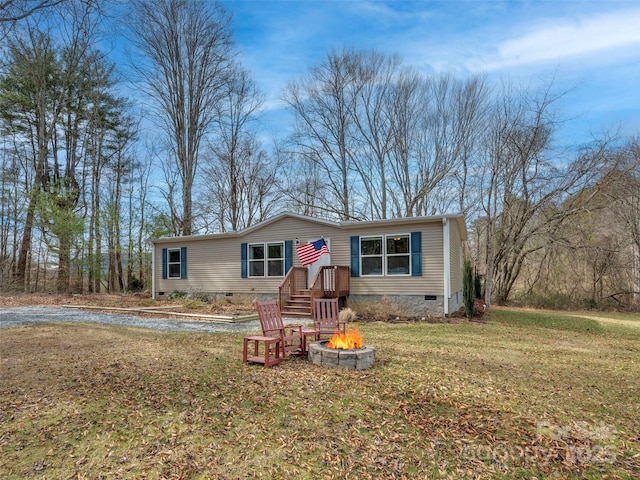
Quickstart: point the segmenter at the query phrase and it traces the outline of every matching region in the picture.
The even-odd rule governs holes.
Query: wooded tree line
[[[331,50],[301,78],[292,79],[281,95],[294,120],[289,132],[271,140],[264,136],[269,127],[260,123],[265,98],[242,65],[233,38],[231,13],[216,3],[193,0],[138,0],[118,7],[135,60],[126,70],[135,82],[123,89],[122,64],[111,62],[104,47],[109,3],[89,0],[29,0],[2,5],[2,71],[0,77],[0,127],[2,146],[0,180],[0,278],[2,290],[113,291],[135,290],[148,285],[150,272],[149,237],[233,231],[246,228],[284,209],[333,220],[359,220],[463,212],[471,232],[466,253],[484,279],[485,296],[495,302],[520,301],[549,306],[600,306],[639,307],[640,298],[640,137],[620,138],[609,132],[580,147],[563,144],[561,105],[566,96],[552,82],[530,85],[495,84],[480,76],[459,79],[451,75],[426,75],[405,64],[399,56],[354,49]]]

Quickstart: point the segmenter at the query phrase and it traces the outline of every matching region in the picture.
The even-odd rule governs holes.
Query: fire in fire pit
[[[337,367],[360,370],[370,368],[373,364],[375,360],[375,348],[368,345],[363,345],[362,337],[359,333],[357,328],[348,330],[344,335],[337,331],[331,339],[313,343],[308,346],[308,358],[314,364],[331,367]]]
[[[359,332],[357,326],[356,328],[347,330],[344,334],[338,331],[336,331],[326,344],[327,348],[334,349],[357,349],[362,348],[363,342],[362,337]]]

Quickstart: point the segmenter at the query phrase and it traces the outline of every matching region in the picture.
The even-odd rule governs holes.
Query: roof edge
[[[241,237],[275,222],[288,217],[306,221],[340,228],[340,224],[337,222],[317,218],[291,212],[285,211],[251,226],[237,231],[206,234],[199,235],[179,236],[154,238],[150,238],[148,242],[153,244],[170,243],[174,242],[178,240],[183,241],[205,240],[223,238]]]
[[[435,215],[369,220],[353,220],[336,222],[285,211],[254,225],[238,231],[197,235],[151,238],[147,242],[154,244],[173,243],[177,241],[195,241],[224,238],[242,237],[250,233],[287,217],[343,229],[353,229],[361,227],[365,225],[368,226],[410,223],[425,223],[444,222],[448,220],[454,220],[458,225],[461,238],[464,242],[468,238],[466,224],[463,214],[453,214]]]
[[[349,229],[357,228],[365,224],[368,226],[409,223],[426,223],[444,222],[447,220],[455,220],[459,227],[461,238],[464,241],[468,239],[466,223],[464,217],[461,213],[457,213],[453,214],[449,214],[424,216],[405,217],[386,219],[379,219],[367,221],[357,221],[353,220],[340,222],[339,224],[342,228]]]

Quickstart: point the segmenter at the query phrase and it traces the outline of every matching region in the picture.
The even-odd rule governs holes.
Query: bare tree
[[[374,51],[341,50],[332,52],[304,78],[289,85],[285,94],[285,99],[297,117],[293,144],[301,158],[314,164],[314,169],[302,169],[306,174],[313,173],[314,179],[325,178],[327,204],[340,206],[330,212],[341,218],[382,218],[430,214],[436,205],[447,204],[442,198],[453,199],[450,188],[446,193],[443,183],[458,167],[466,165],[474,151],[487,92],[482,77],[459,81],[450,76],[425,77],[414,70],[403,68],[398,55],[384,55]],[[307,186],[316,185],[305,180]]]
[[[394,179],[393,191],[396,216],[428,215],[433,213],[439,208],[446,208],[452,199],[450,184],[444,181],[455,172],[462,183],[466,175],[468,162],[474,152],[484,111],[487,92],[483,78],[475,77],[462,81],[447,75],[424,78],[414,72],[406,71],[397,81],[393,104],[394,141],[391,146],[392,158],[391,167]],[[448,197],[450,201],[442,201],[442,197]]]
[[[129,290],[135,291],[140,290],[150,284],[150,267],[151,259],[146,256],[149,246],[146,240],[147,210],[149,194],[149,187],[152,170],[152,159],[149,154],[141,158],[135,158],[132,168],[128,172],[130,176],[125,185],[127,190],[125,197],[127,204],[128,220],[126,224],[128,240],[127,257],[127,285]]]
[[[619,241],[625,246],[616,253],[625,259],[622,270],[629,272],[624,283],[615,295],[624,296],[630,296],[631,303],[640,304],[640,137],[636,136],[630,139],[620,150],[616,164],[616,169],[608,174],[609,182],[608,188],[603,188],[603,192],[608,200],[608,213],[622,228],[621,236],[624,237]]]
[[[38,13],[49,10],[68,1],[69,0],[0,0],[0,40],[3,40],[11,31],[11,30],[23,20]]]
[[[284,100],[295,115],[295,132],[293,138],[294,147],[303,160],[315,163],[326,184],[326,189],[324,206],[325,210],[341,219],[353,219],[357,214],[353,211],[352,198],[354,146],[349,143],[353,136],[354,125],[353,120],[356,99],[355,82],[358,64],[353,52],[331,51],[318,66],[313,67],[305,78],[290,83],[285,89]]]
[[[216,219],[215,225],[207,225],[207,230],[220,231],[237,231],[265,220],[278,209],[283,190],[281,183],[283,176],[283,164],[276,155],[270,156],[261,149],[255,138],[250,136],[241,140],[236,153],[234,170],[230,169],[228,157],[221,155],[215,146],[211,146],[212,160],[203,172],[204,181],[210,186],[202,194],[201,200],[203,215],[206,219],[206,212],[210,212],[208,217]]]
[[[5,291],[9,290],[13,283],[13,274],[17,259],[17,251],[25,213],[25,185],[33,185],[33,172],[24,166],[26,155],[14,152],[21,150],[14,142],[15,136],[3,132],[3,146],[0,161],[0,287]]]
[[[110,94],[110,90],[113,85],[111,77],[113,66],[108,66],[98,62],[88,66],[88,71],[94,71],[93,88],[88,93],[89,97],[90,109],[87,113],[88,124],[87,129],[87,162],[91,171],[90,178],[90,201],[87,244],[88,266],[88,291],[93,292],[99,292],[101,287],[102,241],[103,200],[108,199],[102,187],[102,180],[108,164],[114,154],[113,141],[117,121],[114,117],[120,113],[118,103]]]
[[[282,163],[290,174],[284,177],[282,185],[283,189],[284,205],[287,210],[299,213],[305,215],[320,218],[333,218],[325,209],[326,200],[323,194],[325,183],[318,172],[317,166],[314,162],[300,161],[300,157],[294,152],[289,151],[285,148],[280,146],[276,148],[275,155],[282,160]]]
[[[133,242],[131,232],[133,225],[137,223],[129,214],[130,210],[123,205],[127,202],[126,194],[133,195],[128,184],[142,180],[133,180],[134,174],[143,175],[137,163],[133,151],[133,144],[136,139],[137,131],[137,122],[130,114],[127,103],[120,98],[113,104],[113,110],[106,115],[111,126],[105,146],[105,150],[110,153],[104,168],[104,173],[106,188],[102,195],[106,194],[105,209],[101,213],[104,223],[104,230],[106,239],[108,264],[107,278],[108,292],[121,292],[126,288],[130,274],[130,266],[135,260],[132,254]],[[138,209],[143,216],[144,203],[139,203]],[[123,252],[128,253],[126,260],[128,267],[124,266]],[[128,235],[122,233],[123,228],[127,229]]]
[[[524,260],[518,280],[513,289],[515,300],[529,305],[559,308],[637,308],[638,286],[637,240],[640,185],[638,181],[638,159],[634,152],[635,139],[625,142],[611,142],[603,151],[591,150],[591,154],[597,153],[601,160],[596,167],[596,180],[566,197],[548,204],[532,223],[537,229],[526,247],[540,246],[539,250],[531,251]],[[556,222],[546,222],[551,218],[561,219]]]
[[[622,202],[624,207],[622,219],[628,227],[632,244],[632,266],[630,278],[630,282],[633,299],[636,305],[640,305],[640,137],[637,136],[629,141],[626,151],[628,161],[628,180],[625,184],[624,193],[622,196]]]
[[[263,176],[266,172],[253,172],[255,163],[264,164],[264,155],[258,143],[255,125],[264,101],[263,95],[259,92],[246,71],[239,69],[227,84],[224,100],[220,102],[216,122],[216,140],[210,144],[211,157],[203,169],[207,179],[207,185],[213,186],[205,195],[214,197],[212,204],[217,211],[218,227],[223,231],[236,231],[252,224],[254,211],[248,208],[251,196],[255,193],[256,173]]]
[[[25,18],[35,13],[40,10],[46,9],[60,4],[68,0],[3,0],[0,4],[0,22],[16,22]]]
[[[391,159],[390,168],[394,187],[390,191],[390,195],[393,206],[393,216],[413,216],[415,205],[417,201],[417,170],[415,162],[416,145],[424,131],[424,118],[426,114],[426,90],[427,84],[423,76],[413,69],[405,69],[396,79],[389,101],[390,117],[393,136],[389,154]]]
[[[160,194],[164,200],[168,209],[168,214],[164,213],[165,208],[162,208],[163,212],[159,213],[163,219],[163,225],[167,230],[166,235],[181,236],[182,220],[180,213],[180,208],[176,201],[179,196],[176,192],[180,182],[180,175],[178,171],[172,167],[175,165],[169,160],[162,161],[162,170],[165,183],[163,187],[158,187]]]
[[[582,211],[584,200],[574,195],[591,184],[599,177],[602,163],[606,161],[606,140],[584,149],[570,162],[555,149],[554,138],[559,125],[554,107],[561,95],[554,95],[551,82],[538,93],[527,90],[511,91],[505,90],[497,100],[488,121],[481,154],[477,158],[478,163],[474,165],[485,218],[483,223],[486,267],[485,298],[489,305],[493,299],[499,304],[508,299],[526,259],[543,248],[555,229],[568,219]],[[563,202],[563,208],[556,208]]]
[[[392,99],[395,82],[401,66],[401,58],[397,55],[384,55],[375,51],[351,53],[356,69],[353,80],[355,84],[356,101],[351,114],[356,128],[352,142],[356,147],[353,166],[357,172],[370,208],[369,215],[373,218],[387,218],[390,212],[388,196],[390,191],[389,172],[390,155],[394,138],[393,104]]]
[[[145,85],[144,90],[154,101],[159,121],[166,130],[173,164],[177,171],[181,186],[181,199],[182,211],[178,218],[180,234],[191,235],[193,230],[193,191],[203,140],[215,121],[219,103],[225,94],[234,55],[229,14],[217,3],[204,2],[197,0],[138,0],[132,3],[133,29],[136,36],[136,45],[148,61],[136,63],[136,67]]]

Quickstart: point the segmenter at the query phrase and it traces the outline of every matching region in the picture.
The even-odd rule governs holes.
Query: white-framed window
[[[280,277],[284,276],[284,242],[271,242],[267,243],[254,243],[248,244],[248,257],[249,277]]]
[[[386,275],[410,275],[410,234],[400,234],[398,235],[388,235],[386,238]]]
[[[381,236],[360,237],[361,265],[361,275],[368,276],[383,275],[383,237]]]
[[[248,247],[249,273],[249,277],[263,277],[265,272],[264,266],[265,252],[263,242],[258,244],[249,244]]]
[[[181,267],[182,261],[180,248],[168,248],[167,251],[167,263],[168,279],[181,279]]]
[[[276,242],[274,243],[267,243],[267,276],[273,276],[280,277],[284,276],[285,251],[284,242]]]
[[[410,234],[393,234],[395,235],[377,236],[368,236],[360,238],[360,271],[362,276],[405,275],[411,275],[411,269]]]

